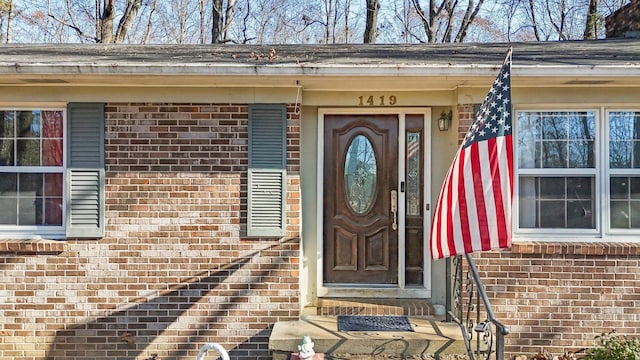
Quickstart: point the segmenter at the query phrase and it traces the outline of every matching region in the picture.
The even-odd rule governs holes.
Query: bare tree
[[[80,21],[79,16],[86,15],[85,8],[79,9],[73,6],[82,6],[83,4],[76,5],[68,0],[65,0],[66,10],[65,14],[55,14],[51,9],[51,0],[47,0],[47,14],[49,18],[59,23],[65,27],[72,29],[80,39],[89,40],[99,43],[120,43],[125,42],[127,36],[133,24],[136,19],[140,8],[142,4],[142,0],[127,0],[122,10],[122,13],[115,27],[117,10],[116,12],[115,0],[95,0],[93,18],[95,33],[90,33],[85,30],[87,23],[86,18]]]
[[[99,15],[98,20],[98,27],[100,30],[96,42],[107,43],[122,43],[125,39],[136,17],[142,3],[142,0],[127,0],[126,5],[114,33],[114,23],[116,15],[114,4],[115,0],[103,0],[102,6],[98,11]],[[96,5],[101,5],[97,2],[96,0]]]
[[[153,0],[151,4],[151,9],[147,23],[146,29],[143,38],[142,43],[144,44],[148,44],[150,40],[154,22],[153,21],[153,16],[156,10],[157,0]]]
[[[350,32],[351,28],[350,23],[350,18],[349,18],[351,11],[351,0],[345,0],[344,22],[344,24],[345,44],[346,42],[347,44],[351,35]]]
[[[463,42],[466,37],[469,27],[475,20],[485,0],[479,0],[476,6],[473,0],[469,0],[459,30],[455,38],[455,42]],[[449,19],[453,18],[453,12],[449,18]],[[451,22],[449,20],[449,25]]]
[[[364,43],[375,43],[377,36],[377,25],[378,13],[380,8],[380,4],[379,0],[366,0],[366,22],[364,34]]]
[[[228,36],[233,17],[232,16],[236,0],[227,0],[226,5],[224,0],[212,0],[212,15],[213,19],[212,30],[212,43],[222,43],[229,42]]]
[[[598,12],[599,0],[590,0],[587,12],[585,25],[585,29],[583,39],[597,39],[599,20],[600,20],[600,16]]]
[[[420,0],[411,0],[411,3],[416,13],[421,19],[424,31],[426,35],[426,42],[432,43],[439,42],[464,42],[471,25],[473,25],[484,3],[484,0],[479,0],[477,4],[472,0],[468,0],[465,4],[460,1],[444,0],[439,1],[439,3],[434,0],[429,0],[426,10],[421,4]],[[458,26],[455,38],[453,36],[454,26]],[[458,13],[463,13],[461,18]]]
[[[14,7],[13,0],[2,0],[0,3],[0,30],[5,29],[0,34],[0,42],[11,43],[12,41],[13,28],[14,14]]]

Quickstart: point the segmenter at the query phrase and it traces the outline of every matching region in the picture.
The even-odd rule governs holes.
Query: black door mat
[[[341,315],[337,317],[338,331],[408,331],[412,332],[414,331],[407,317],[408,316],[361,316]]]

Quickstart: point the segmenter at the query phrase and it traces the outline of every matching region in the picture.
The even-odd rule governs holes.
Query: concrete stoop
[[[314,350],[318,353],[325,353],[325,359],[348,359],[352,360],[389,359],[439,359],[446,360],[467,358],[458,354],[466,354],[462,336],[459,326],[453,323],[448,323],[434,317],[408,317],[415,332],[338,332],[337,327],[337,317],[330,316],[307,315],[296,321],[279,322],[274,325],[269,341],[269,347],[271,351],[273,360],[288,360],[291,354],[298,351],[297,347],[303,336],[310,336],[315,345]]]

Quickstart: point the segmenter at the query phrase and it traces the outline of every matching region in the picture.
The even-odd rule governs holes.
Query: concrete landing
[[[456,324],[443,322],[439,318],[408,317],[415,332],[337,332],[337,318],[330,316],[307,315],[296,321],[279,322],[274,325],[269,341],[269,346],[274,360],[288,360],[291,353],[299,351],[297,347],[303,336],[309,335],[315,344],[314,349],[317,353],[324,353],[329,358],[359,359],[374,358],[402,359],[421,358],[437,358],[446,355],[466,353],[460,329]]]

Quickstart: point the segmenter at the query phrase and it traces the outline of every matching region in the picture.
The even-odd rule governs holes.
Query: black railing
[[[504,337],[509,333],[509,329],[499,322],[495,317],[483,284],[478,273],[474,261],[468,253],[465,257],[467,263],[466,276],[463,280],[463,256],[454,257],[447,267],[447,280],[452,279],[454,285],[448,288],[453,289],[447,300],[447,316],[448,320],[456,322],[461,328],[469,359],[491,359],[493,355],[496,360],[504,360]],[[453,267],[454,273],[450,274]]]

